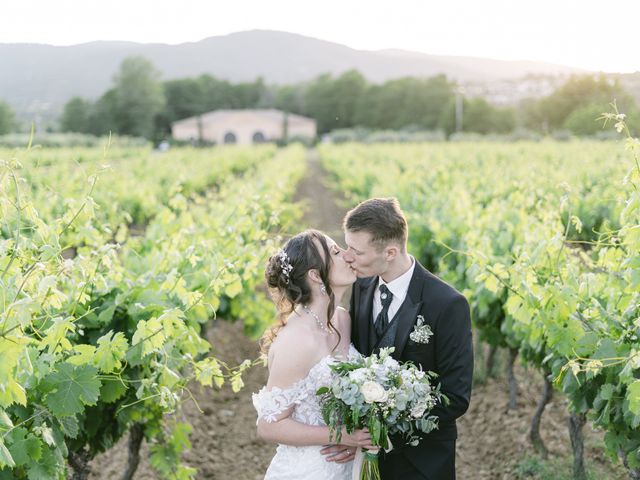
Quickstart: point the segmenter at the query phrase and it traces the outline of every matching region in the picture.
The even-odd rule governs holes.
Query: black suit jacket
[[[429,478],[437,478],[429,468],[443,459],[429,459],[429,444],[433,442],[450,442],[449,454],[455,459],[456,419],[465,413],[469,406],[473,371],[473,352],[471,324],[468,302],[462,294],[429,272],[416,260],[415,268],[409,286],[406,298],[394,320],[399,322],[395,338],[393,357],[400,361],[411,361],[426,371],[432,371],[438,374],[436,381],[441,384],[441,390],[449,399],[449,406],[438,405],[432,412],[439,417],[439,428],[425,436],[417,447],[402,444],[398,445],[398,439],[392,439],[397,452],[406,456],[414,466]],[[374,347],[371,343],[373,296],[379,277],[370,277],[357,280],[353,287],[350,310],[352,322],[352,342],[363,355],[370,355]],[[409,337],[414,328],[418,315],[422,315],[425,321],[431,328],[433,335],[427,344],[413,342]]]

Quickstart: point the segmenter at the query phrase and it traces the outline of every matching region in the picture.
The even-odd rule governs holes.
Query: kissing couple
[[[405,216],[396,198],[374,198],[362,202],[346,214],[343,224],[345,249],[320,231],[309,230],[292,237],[268,261],[265,276],[278,310],[278,322],[266,332],[261,340],[261,348],[266,355],[269,374],[267,384],[252,398],[258,414],[257,431],[259,438],[279,445],[264,478],[270,480],[345,480],[358,477],[353,460],[357,449],[376,449],[368,428],[358,429],[350,433],[343,430],[339,444],[335,443],[323,418],[317,389],[332,382],[332,363],[375,354],[385,347],[395,347],[391,357],[402,363],[411,362],[423,370],[435,372],[441,389],[448,402],[435,406],[431,414],[438,417],[438,428],[422,437],[416,446],[391,436],[392,450],[380,452],[380,473],[382,480],[455,480],[456,419],[466,412],[470,402],[473,368],[472,332],[468,302],[462,294],[424,268],[407,250],[408,228]],[[348,289],[351,293],[349,312],[338,305]],[[419,330],[430,335],[415,336]]]

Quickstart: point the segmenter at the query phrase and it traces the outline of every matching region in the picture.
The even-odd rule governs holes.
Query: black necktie
[[[381,338],[389,322],[388,313],[389,308],[393,298],[393,295],[384,284],[379,286],[382,309],[378,315],[374,323],[374,327],[378,338]]]

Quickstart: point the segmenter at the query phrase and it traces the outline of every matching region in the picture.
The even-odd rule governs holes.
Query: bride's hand
[[[326,446],[319,452],[327,457],[326,460],[330,462],[345,463],[354,459],[357,448],[374,449],[379,449],[372,444],[371,437],[367,428],[359,430],[355,430],[352,434],[347,433],[346,429],[343,429],[341,440],[341,444]]]
[[[346,429],[343,429],[341,440],[341,444],[354,447],[358,447],[368,449],[376,448],[373,444],[369,430],[366,428],[356,430],[351,434],[347,433]]]
[[[356,452],[357,448],[349,446],[343,444],[334,445],[326,446],[319,452],[326,456],[326,461],[331,462],[341,463],[346,463],[354,459]]]
[[[326,446],[319,452],[326,456],[326,461],[331,462],[340,463],[338,464],[346,463],[354,459],[356,452],[357,448],[343,444],[334,445]]]

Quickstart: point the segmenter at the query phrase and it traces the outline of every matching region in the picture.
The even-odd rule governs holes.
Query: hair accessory
[[[280,262],[280,267],[283,274],[285,278],[285,283],[288,284],[291,271],[293,270],[293,266],[287,253],[282,249],[277,255]]]

